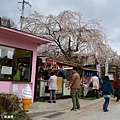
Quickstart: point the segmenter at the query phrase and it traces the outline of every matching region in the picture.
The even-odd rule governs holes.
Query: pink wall
[[[36,52],[37,48],[38,45],[36,45],[38,44],[34,42],[26,39],[27,38],[23,38],[19,36],[12,36],[14,35],[11,36],[7,35],[3,33],[4,34],[0,34],[0,44],[1,44],[14,47],[26,49],[31,50],[35,52]]]
[[[26,86],[26,84],[30,84],[28,85],[32,88],[32,84],[31,83],[27,83],[26,81],[26,83],[18,82],[12,82],[11,87],[11,93],[16,95],[20,98],[20,102],[22,97],[22,92],[23,90]],[[34,93],[34,89],[32,89],[32,93],[33,95]],[[32,99],[32,101],[33,101],[33,100]]]
[[[11,89],[11,82],[8,82],[0,81],[0,93],[10,93]]]

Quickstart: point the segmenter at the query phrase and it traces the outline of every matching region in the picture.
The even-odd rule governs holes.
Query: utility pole
[[[21,23],[20,28],[21,31],[23,26],[24,14],[25,4],[29,5],[31,8],[31,4],[30,6],[29,2],[27,2],[24,0],[22,1],[24,2],[19,2],[17,3],[22,3],[22,7],[20,19]]]

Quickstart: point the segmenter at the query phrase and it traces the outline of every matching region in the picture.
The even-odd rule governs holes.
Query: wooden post
[[[84,96],[84,70],[82,70],[82,99]]]

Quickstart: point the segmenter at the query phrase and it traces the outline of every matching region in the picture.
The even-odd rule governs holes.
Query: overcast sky
[[[119,41],[120,35],[120,0],[26,0],[24,1],[29,2],[29,4],[33,6],[31,8],[29,5],[25,5],[25,14],[24,12],[25,17],[29,16],[33,11],[36,11],[43,15],[49,15],[47,14],[57,15],[61,12],[65,10],[70,10],[75,12],[79,12],[83,15],[82,17],[82,21],[86,21],[85,22],[92,19],[96,19],[101,20],[100,24],[104,27],[105,31],[106,34],[108,39],[108,43],[114,51],[116,51],[120,56],[120,39]],[[17,2],[21,2],[24,0],[0,0],[0,17],[5,16],[11,19],[18,24],[18,23],[20,19],[22,4]]]

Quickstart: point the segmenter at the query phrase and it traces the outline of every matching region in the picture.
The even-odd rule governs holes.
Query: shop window
[[[18,48],[14,48],[6,46],[0,45],[0,80],[9,80],[9,81],[11,80],[20,81],[18,80],[23,81],[30,81],[31,79],[31,70],[32,60],[32,56],[33,52],[31,51]],[[15,79],[15,74],[18,77],[16,78]],[[18,66],[22,65],[22,67],[21,68]]]

